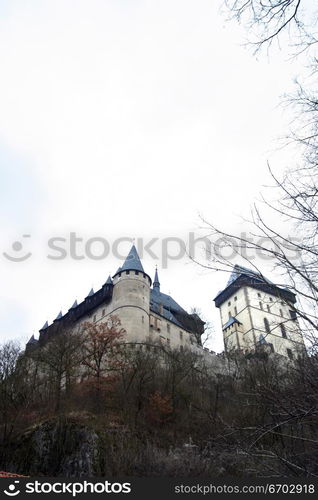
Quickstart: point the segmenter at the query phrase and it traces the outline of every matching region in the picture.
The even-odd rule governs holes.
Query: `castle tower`
[[[157,268],[156,268],[154,280],[153,285],[153,289],[155,293],[159,293],[160,291],[160,284],[158,275],[158,271]]]
[[[304,343],[297,318],[295,303],[297,298],[290,290],[278,286],[268,280],[259,273],[242,267],[236,264],[224,290],[220,291],[214,300],[216,307],[220,308],[220,313],[226,351],[239,350],[244,352],[265,349],[287,356],[291,359],[305,352]]]
[[[120,318],[122,327],[127,331],[127,341],[145,342],[149,334],[149,312],[150,296],[151,278],[145,273],[136,249],[133,245],[122,267],[119,268],[113,277],[113,282],[114,286],[113,290],[112,307],[113,311],[112,314],[116,315]]]

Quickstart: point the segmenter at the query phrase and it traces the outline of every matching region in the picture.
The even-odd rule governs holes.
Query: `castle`
[[[39,341],[32,336],[27,344],[27,348],[43,344],[59,331],[68,328],[74,329],[80,328],[83,323],[88,321],[93,323],[106,322],[109,315],[117,315],[126,333],[126,342],[138,344],[141,349],[143,345],[159,342],[173,349],[188,349],[194,351],[202,350],[201,336],[204,332],[204,323],[196,313],[189,315],[171,296],[161,292],[158,271],[156,270],[153,283],[150,277],[144,270],[136,249],[133,245],[123,265],[105,283],[98,291],[91,290],[86,298],[79,304],[75,301],[66,314],[59,313],[51,325],[46,322],[40,331]],[[273,284],[259,273],[236,265],[224,290],[220,291],[214,300],[220,311],[226,353],[230,351],[251,352],[261,348],[292,358],[305,350],[295,310],[296,296],[290,291]]]
[[[156,269],[153,285],[151,278],[144,270],[136,249],[133,245],[124,263],[116,272],[111,279],[110,275],[104,285],[96,292],[92,289],[84,301],[78,304],[76,301],[64,316],[61,311],[50,326],[47,321],[40,331],[39,342],[32,336],[26,346],[29,347],[43,344],[56,333],[67,328],[75,329],[80,328],[81,324],[88,321],[93,323],[106,322],[110,314],[118,317],[121,323],[121,327],[126,331],[126,342],[139,344],[141,349],[145,343],[163,343],[172,349],[202,349],[201,336],[204,331],[204,323],[197,314],[189,314],[170,296],[161,292],[158,274]]]

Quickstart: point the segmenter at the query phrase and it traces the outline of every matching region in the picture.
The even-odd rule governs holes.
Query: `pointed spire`
[[[153,290],[157,292],[160,292],[160,282],[159,282],[157,266],[156,267],[155,275],[153,285]]]
[[[71,309],[75,309],[78,305],[77,301],[76,299],[70,309],[71,311]]]
[[[60,320],[61,319],[63,315],[62,316],[62,312],[61,310],[57,316],[54,321]]]
[[[39,331],[46,330],[44,329],[48,328],[48,322],[47,320],[43,326]]]
[[[37,343],[37,341],[34,336],[33,334],[27,343],[27,345],[33,344]]]
[[[90,297],[94,295],[94,291],[92,287],[89,293],[86,298]]]
[[[132,270],[143,272],[144,272],[143,266],[142,265],[137,251],[135,245],[132,245],[131,249],[121,269],[121,271]]]
[[[113,284],[111,276],[109,275],[107,280],[106,283],[107,284]]]

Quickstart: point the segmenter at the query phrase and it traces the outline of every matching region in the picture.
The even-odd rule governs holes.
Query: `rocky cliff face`
[[[133,431],[123,427],[110,429],[104,428],[100,424],[86,418],[72,418],[68,416],[48,420],[31,428],[13,440],[10,447],[6,450],[4,460],[0,462],[0,469],[31,476],[64,477],[74,478],[100,476],[133,476],[137,477],[150,476],[186,476],[190,474],[196,477],[211,475],[218,476],[227,473],[237,472],[237,458],[232,450],[211,450],[207,453],[191,443],[184,443],[177,447],[173,446],[162,448],[156,443],[147,439],[143,433],[137,434]]]
[[[69,416],[50,419],[35,426],[13,439],[9,447],[2,454],[4,458],[0,462],[0,469],[29,476],[65,477],[65,478],[126,476],[135,477],[157,476],[184,477],[219,477],[231,475],[238,477],[245,477],[248,471],[252,471],[251,476],[262,476],[264,467],[276,467],[279,472],[280,462],[269,455],[269,459],[259,463],[258,459],[235,448],[235,445],[217,444],[213,442],[199,446],[189,441],[171,441],[171,445],[167,446],[169,436],[162,430],[162,434],[155,439],[145,435],[144,431],[137,432],[124,426],[111,427],[100,420],[81,415],[76,418]],[[257,450],[263,455],[264,450]]]
[[[5,463],[1,467],[8,470],[30,475],[59,476],[71,477],[94,476],[94,465],[96,458],[98,447],[98,434],[92,429],[71,419],[52,419],[36,426],[15,439],[6,451]]]

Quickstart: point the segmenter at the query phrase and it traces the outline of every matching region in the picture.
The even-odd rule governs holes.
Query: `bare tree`
[[[16,343],[11,341],[0,346],[0,409],[2,433],[2,441],[5,443],[12,432],[14,424],[14,415],[17,404],[18,397],[17,390],[17,385],[16,368],[19,357],[21,353],[20,346]]]
[[[76,382],[79,374],[80,368],[83,358],[83,351],[82,349],[84,340],[81,332],[72,330],[67,328],[57,332],[49,339],[43,345],[39,345],[38,347],[26,354],[30,359],[39,364],[39,377],[43,391],[46,382],[48,386],[49,397],[53,396],[55,411],[59,413],[61,405],[61,396],[63,391],[69,394],[72,384]]]
[[[315,26],[316,18],[314,5],[310,1],[302,0],[225,0],[225,5],[230,11],[233,17],[239,21],[245,23],[249,31],[253,35],[249,42],[258,50],[265,45],[269,46],[275,41],[280,42],[286,33],[292,44],[302,50],[309,48],[317,43],[317,39],[315,31]]]
[[[84,323],[82,332],[85,340],[83,346],[83,366],[85,370],[83,376],[87,378],[87,382],[94,393],[97,407],[100,412],[101,406],[102,396],[113,381],[114,374],[118,371],[123,362],[119,350],[121,344],[123,343],[125,331],[121,326],[120,320],[116,315],[111,315],[106,322],[95,323],[87,322]]]
[[[24,362],[24,357],[19,344],[13,340],[0,345],[0,460],[4,461],[11,438],[25,425],[25,416],[28,409],[33,402],[35,397],[35,390],[34,379],[29,376],[33,373],[28,364]]]

